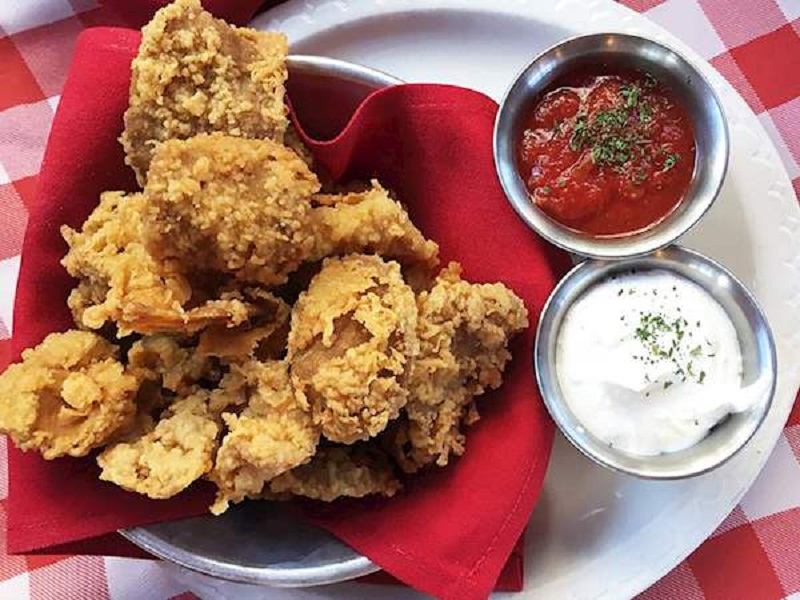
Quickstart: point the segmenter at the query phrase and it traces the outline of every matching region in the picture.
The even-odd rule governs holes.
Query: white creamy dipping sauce
[[[610,446],[634,455],[654,455],[681,450],[697,443],[729,413],[748,410],[759,398],[742,390],[742,355],[735,328],[723,307],[701,287],[688,279],[664,270],[651,269],[623,273],[594,285],[570,307],[562,322],[556,344],[556,368],[562,393],[569,408],[588,431]]]

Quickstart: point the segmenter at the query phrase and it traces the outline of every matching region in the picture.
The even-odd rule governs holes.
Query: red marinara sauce
[[[649,74],[636,71],[612,71],[600,68],[572,73],[556,82],[550,90],[536,99],[526,120],[517,146],[519,170],[533,202],[554,219],[575,230],[597,236],[615,236],[643,230],[661,221],[680,203],[690,183],[695,161],[694,135],[688,115],[671,90]]]

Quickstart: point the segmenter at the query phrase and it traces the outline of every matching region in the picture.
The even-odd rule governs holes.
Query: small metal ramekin
[[[698,253],[678,246],[671,246],[646,256],[617,261],[587,260],[572,269],[552,292],[543,310],[538,328],[534,358],[537,381],[547,408],[561,431],[574,446],[593,461],[607,468],[648,479],[678,479],[702,474],[721,465],[738,452],[751,438],[764,420],[770,408],[775,388],[777,372],[775,347],[771,331],[764,315],[752,295],[743,284],[721,265]],[[764,394],[750,410],[730,415],[713,428],[705,438],[693,446],[681,451],[653,456],[635,456],[611,447],[591,434],[571,411],[562,394],[557,374],[556,344],[563,319],[573,304],[592,286],[611,276],[631,270],[663,269],[692,281],[709,293],[726,311],[735,328],[742,352],[743,364],[743,386],[758,383]]]
[[[616,33],[605,33],[575,37],[559,43],[544,51],[520,72],[501,102],[494,129],[494,158],[498,175],[507,197],[513,208],[530,227],[552,243],[568,251],[593,258],[616,259],[641,255],[669,245],[691,228],[711,206],[719,191],[727,169],[729,146],[727,125],[719,100],[709,83],[693,65],[674,50],[646,38]],[[649,72],[672,88],[688,111],[694,128],[696,148],[694,173],[684,199],[665,219],[648,229],[628,235],[609,237],[596,237],[580,233],[557,222],[534,205],[519,173],[516,148],[523,124],[523,118],[536,97],[547,89],[555,79],[575,69],[591,65],[630,68]]]

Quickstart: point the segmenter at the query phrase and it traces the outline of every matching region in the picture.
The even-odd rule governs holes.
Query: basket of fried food
[[[324,186],[288,118],[284,101],[287,43],[282,35],[232,27],[204,12],[196,0],[180,0],[160,11],[146,29],[134,64],[122,143],[142,189],[135,193],[107,191],[80,228],[62,227],[66,250],[62,265],[76,281],[68,301],[75,328],[51,334],[0,375],[0,427],[20,449],[37,451],[45,458],[95,456],[103,480],[154,499],[171,498],[203,478],[218,487],[210,512],[219,514],[243,499],[286,499],[299,496],[322,500],[399,493],[405,478],[423,469],[442,468],[465,451],[467,427],[479,418],[476,398],[501,385],[511,337],[529,326],[524,303],[504,284],[465,282],[458,263],[440,264],[437,244],[420,233],[403,206],[377,181]]]

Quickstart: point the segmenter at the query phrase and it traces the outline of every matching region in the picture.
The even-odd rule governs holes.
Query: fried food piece
[[[216,361],[198,352],[195,348],[173,336],[164,334],[158,334],[144,337],[133,344],[128,353],[128,369],[141,380],[158,382],[164,388],[183,396],[202,380],[219,381],[221,375]]]
[[[9,435],[21,450],[38,449],[47,460],[65,455],[83,456],[104,443],[133,417],[136,408],[134,400],[139,384],[137,378],[125,372],[123,366],[117,359],[117,348],[96,334],[89,332],[72,330],[64,333],[50,334],[39,346],[22,352],[22,362],[10,366],[0,377],[0,431]]]
[[[460,266],[452,262],[438,277],[432,289],[419,295],[416,302],[419,310],[418,331],[421,352],[412,362],[408,383],[410,395],[406,408],[407,426],[400,425],[395,433],[395,457],[405,472],[413,472],[428,464],[447,465],[450,454],[461,455],[464,451],[465,438],[460,426],[476,421],[478,416],[473,403],[474,397],[501,385],[503,369],[511,357],[507,347],[508,339],[528,326],[527,310],[521,300],[502,284],[471,284],[460,279]]]
[[[199,136],[186,140],[170,140],[160,145],[152,161],[146,192],[149,201],[146,220],[151,230],[148,247],[158,257],[167,261],[177,259],[189,269],[209,269],[234,275],[240,280],[269,286],[280,284],[310,255],[314,244],[313,231],[308,225],[311,195],[320,189],[317,178],[297,155],[280,144],[266,140],[250,140],[217,134]]]
[[[314,454],[319,437],[319,430],[313,425],[309,407],[293,394],[286,363],[275,361],[265,363],[251,361],[240,365],[233,365],[230,373],[223,382],[222,387],[238,387],[245,393],[247,403],[241,414],[224,413],[222,417],[228,429],[217,454],[214,468],[209,477],[219,488],[216,500],[210,510],[214,515],[226,511],[230,502],[239,502],[248,497],[257,497],[267,481],[309,460]]]
[[[244,322],[252,315],[252,307],[235,292],[186,309],[194,293],[182,265],[176,260],[156,260],[144,245],[145,227],[142,217],[148,200],[143,194],[126,195],[121,192],[106,192],[101,197],[101,201],[78,232],[66,226],[62,227],[62,234],[70,248],[62,263],[71,275],[79,279],[79,283],[67,300],[79,327],[95,330],[110,322],[116,323],[119,338],[134,332],[147,334],[160,332],[193,333],[211,324],[235,326]]]
[[[323,435],[330,440],[348,444],[374,436],[385,428],[389,420],[396,418],[408,397],[405,380],[409,362],[419,349],[416,333],[417,310],[412,290],[403,282],[398,263],[384,261],[378,256],[353,255],[342,258],[329,258],[296,303],[292,313],[288,352],[293,383],[298,394],[310,402],[315,422],[321,426]]]
[[[120,139],[125,150],[127,163],[134,169],[139,184],[144,186],[152,156],[159,143],[169,139],[185,139],[200,133],[218,132],[249,138],[268,138],[282,142],[288,123],[284,99],[287,71],[285,63],[288,47],[285,35],[231,26],[203,10],[199,0],[178,0],[159,11],[144,29],[139,52],[132,64],[129,107],[124,115],[125,129]]]
[[[145,379],[140,384],[135,400],[136,410],[103,445],[109,446],[124,442],[130,442],[134,441],[155,427],[157,417],[174,399],[173,395],[163,388],[158,381]]]
[[[119,443],[105,449],[96,459],[102,470],[99,479],[111,482],[127,490],[139,493],[154,499],[164,499],[174,496],[211,470],[220,428],[218,421],[208,408],[208,392],[200,390],[169,405],[151,431],[146,432],[132,441]]]
[[[91,328],[84,324],[84,318],[86,318],[86,322],[94,322],[94,329],[100,329],[106,321],[105,315],[99,325],[92,317],[91,312],[87,317],[85,314],[87,310],[105,303],[108,295],[109,289],[107,284],[87,279],[79,281],[78,285],[71,291],[67,299],[67,305],[72,314],[74,322],[77,328],[86,330]]]
[[[156,310],[152,306],[144,304],[131,306],[125,312],[125,331],[134,331],[138,333],[148,334],[168,332],[180,334],[193,334],[215,324],[227,327],[236,327],[246,322],[253,316],[252,307],[238,298],[232,297],[208,301],[197,307],[187,310],[180,307],[169,310]]]
[[[254,293],[260,294],[265,301],[263,311],[239,327],[229,328],[222,326],[211,326],[200,334],[197,351],[201,356],[216,357],[227,362],[241,362],[250,358],[256,358],[260,360],[279,359],[285,354],[288,334],[290,309],[287,304],[263,290],[254,290]]]
[[[121,192],[107,192],[101,195],[100,203],[87,219],[80,232],[65,226],[60,230],[70,249],[61,262],[71,275],[81,280],[67,301],[79,325],[91,329],[99,329],[109,320],[119,323],[121,335],[134,328],[139,314],[145,306],[149,312],[176,313],[192,294],[189,283],[178,270],[174,262],[156,262],[144,247],[142,214],[146,200],[142,194],[125,195]]]
[[[316,194],[312,201],[317,205],[311,213],[317,244],[315,251],[316,258],[353,253],[372,253],[395,259],[403,265],[415,265],[434,270],[438,264],[438,244],[425,238],[410,219],[405,209],[376,181],[372,181],[371,187],[365,190],[341,194]]]
[[[330,502],[340,497],[363,497],[369,495],[393,496],[402,486],[396,477],[388,457],[378,449],[370,445],[361,444],[354,446],[321,448],[311,461],[279,476],[269,482],[269,492],[281,496],[288,494]]]
[[[310,169],[313,169],[314,165],[314,158],[309,149],[302,140],[296,128],[290,123],[285,133],[283,141],[284,145],[293,151],[307,164]]]

